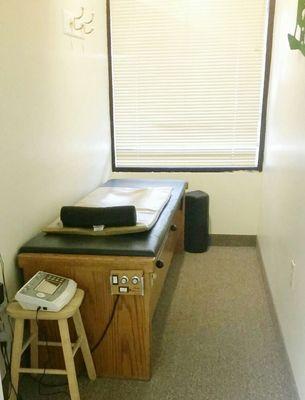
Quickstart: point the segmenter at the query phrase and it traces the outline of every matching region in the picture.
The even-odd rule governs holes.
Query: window
[[[112,123],[114,170],[215,170],[258,169],[260,162],[260,140],[264,126],[263,120],[264,86],[268,17],[268,0],[109,0],[108,8],[109,28]]]

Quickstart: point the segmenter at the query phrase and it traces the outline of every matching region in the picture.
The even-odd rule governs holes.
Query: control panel
[[[144,275],[143,271],[139,270],[112,270],[110,275],[111,295],[144,295]]]

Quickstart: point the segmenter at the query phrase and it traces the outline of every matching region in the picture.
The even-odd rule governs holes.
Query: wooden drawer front
[[[178,239],[180,236],[181,225],[180,222],[180,211],[177,211],[172,221],[171,227],[175,226],[177,230],[173,230],[170,228],[159,253],[155,260],[154,272],[150,274],[150,284],[151,288],[150,305],[150,317],[152,318],[154,314],[159,298],[161,294],[165,279],[166,279],[167,273],[173,258],[177,244]],[[163,263],[163,267],[159,269],[156,265],[158,261]]]

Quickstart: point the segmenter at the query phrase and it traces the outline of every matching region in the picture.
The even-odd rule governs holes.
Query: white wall
[[[11,0],[0,2],[0,191],[0,251],[5,258],[7,280],[11,296],[17,286],[15,259],[18,248],[58,214],[61,206],[72,203],[107,179],[110,173],[110,146],[109,123],[105,1],[97,0]],[[68,9],[77,15],[82,5],[96,13],[95,32],[83,42],[63,35],[62,8]]]
[[[240,172],[214,173],[114,173],[113,178],[124,178],[128,177],[133,178],[162,179],[183,179],[189,183],[189,190],[201,190],[207,192],[210,196],[210,209],[211,233],[216,234],[232,234],[253,235],[257,234],[259,210],[260,210],[260,199],[262,174],[257,172]]]
[[[265,163],[263,178],[262,207],[259,240],[266,269],[280,323],[301,399],[305,399],[305,246],[305,108],[305,57],[298,51],[291,51],[288,46],[287,33],[293,33],[298,2],[294,0],[277,0],[271,80]],[[296,266],[294,281],[291,288],[291,260],[295,260]]]

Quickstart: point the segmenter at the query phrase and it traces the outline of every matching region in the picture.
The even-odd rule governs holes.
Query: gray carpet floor
[[[166,283],[154,320],[153,351],[153,376],[150,382],[98,379],[94,382],[90,382],[84,377],[80,377],[79,382],[82,400],[104,399],[109,400],[180,400],[297,400],[298,398],[279,333],[270,308],[255,250],[248,247],[212,247],[206,254],[185,254],[176,258],[170,271]],[[37,384],[32,382],[29,377],[24,377],[20,389],[24,400],[48,399],[59,400],[70,398],[64,394],[45,396],[39,396]],[[59,389],[43,388],[43,392],[53,392]]]

